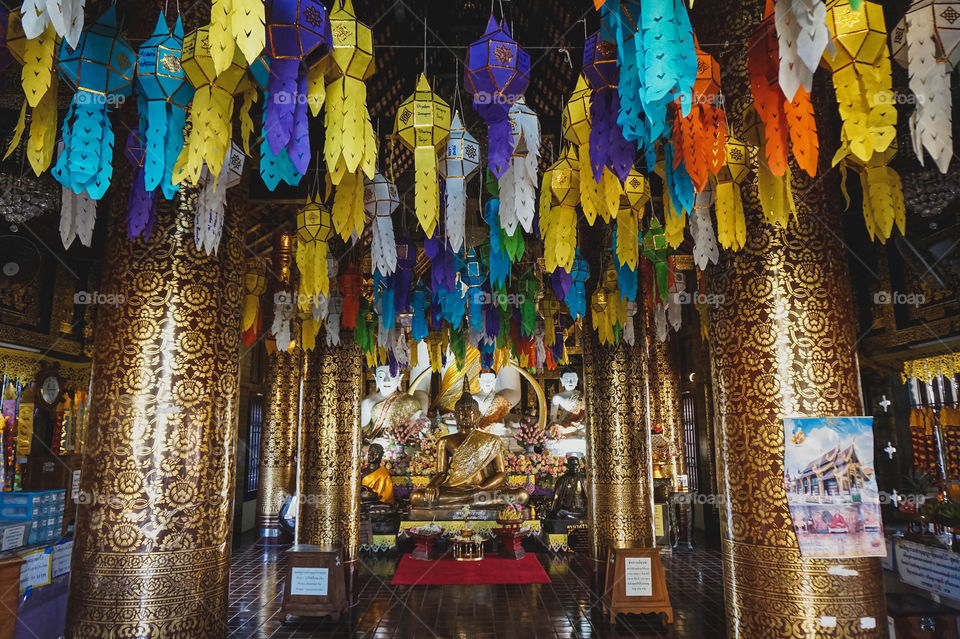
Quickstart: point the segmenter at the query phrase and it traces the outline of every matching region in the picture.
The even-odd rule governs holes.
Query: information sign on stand
[[[658,548],[629,548],[627,549],[610,549],[606,569],[604,601],[609,611],[611,623],[615,623],[616,615],[622,613],[647,614],[662,614],[667,624],[673,623],[673,613],[665,581],[665,576]]]
[[[329,615],[337,622],[341,613],[346,611],[348,607],[345,580],[345,570],[340,546],[322,546],[301,544],[292,546],[288,552],[288,566],[283,595],[282,613],[299,616],[317,617]]]

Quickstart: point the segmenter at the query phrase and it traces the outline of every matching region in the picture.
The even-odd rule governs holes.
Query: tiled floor
[[[231,638],[242,638],[493,639],[499,638],[534,639],[677,637],[703,639],[722,638],[725,634],[720,556],[715,550],[681,550],[664,556],[667,582],[676,621],[666,629],[654,617],[622,616],[618,625],[612,628],[597,601],[592,562],[583,555],[537,554],[553,582],[549,584],[473,586],[389,586],[399,556],[361,557],[356,578],[357,605],[338,623],[292,618],[287,623],[278,615],[283,581],[284,551],[249,547],[234,554],[230,593],[229,629]]]

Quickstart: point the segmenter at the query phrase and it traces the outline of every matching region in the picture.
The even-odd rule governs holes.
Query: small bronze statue
[[[551,519],[581,519],[585,517],[587,504],[583,478],[580,473],[579,459],[575,456],[569,456],[567,460],[567,472],[558,478],[555,484],[554,500],[547,517]]]
[[[393,480],[389,473],[381,464],[384,452],[383,446],[374,443],[369,445],[368,450],[367,473],[361,478],[361,490],[360,497],[363,510],[372,514],[388,514],[396,511]]]

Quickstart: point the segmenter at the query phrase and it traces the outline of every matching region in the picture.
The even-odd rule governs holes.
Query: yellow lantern
[[[644,208],[650,197],[649,181],[634,168],[629,173],[624,183],[624,191],[620,199],[619,210],[616,220],[617,239],[616,250],[620,264],[628,266],[630,270],[637,270],[639,255],[639,222],[644,214]]]
[[[443,146],[450,130],[451,114],[449,105],[432,90],[424,74],[420,74],[415,92],[401,103],[397,112],[394,131],[404,145],[414,152],[415,172],[416,215],[427,237],[432,237],[436,228],[439,214],[439,196],[437,151]]]
[[[12,56],[22,67],[21,78],[25,99],[14,135],[13,141],[18,143],[26,126],[26,111],[28,104],[33,110],[30,120],[30,128],[27,146],[27,158],[37,177],[50,166],[57,137],[57,95],[58,84],[54,70],[58,38],[53,24],[48,22],[40,36],[29,40],[23,31],[19,12],[11,12],[7,26],[6,45]]]
[[[567,146],[560,157],[543,175],[539,205],[541,237],[544,241],[545,268],[549,273],[560,267],[569,273],[573,264],[577,239],[577,214],[575,208],[580,201],[580,162],[572,146]]]
[[[330,210],[320,202],[318,196],[313,196],[297,215],[297,235],[296,262],[301,275],[298,305],[302,311],[311,309],[314,300],[321,296],[329,296],[329,283],[327,257],[327,243],[333,233]]]
[[[738,250],[744,246],[746,241],[745,220],[740,188],[743,181],[749,173],[747,150],[746,145],[729,135],[725,144],[726,162],[717,175],[716,196],[717,234],[718,240],[723,247]]]

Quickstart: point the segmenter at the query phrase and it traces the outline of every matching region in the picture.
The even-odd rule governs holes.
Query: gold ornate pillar
[[[296,456],[300,393],[300,375],[302,352],[298,347],[291,352],[282,352],[275,350],[267,355],[267,392],[264,399],[265,407],[259,454],[259,486],[257,496],[257,516],[258,542],[262,545],[276,545],[288,542],[288,537],[280,526],[279,513],[284,499],[295,492],[295,460]]]
[[[746,216],[747,244],[740,252],[721,251],[721,262],[707,271],[707,291],[723,301],[710,309],[710,335],[716,427],[726,611],[730,638],[793,637],[886,637],[885,606],[879,561],[873,557],[836,560],[804,558],[800,553],[784,487],[784,416],[860,416],[857,356],[857,324],[854,317],[841,218],[843,203],[838,172],[830,168],[830,155],[837,145],[831,115],[837,107],[821,76],[813,95],[821,148],[819,174],[814,180],[793,166],[793,192],[799,213],[785,231],[764,221],[755,181],[745,183],[742,193]],[[702,17],[714,27],[720,41],[743,44],[757,27],[765,6],[762,0],[715,4]],[[730,54],[722,65],[724,93],[735,98],[727,107],[734,135],[741,135],[740,115],[750,105],[746,55]]]
[[[301,453],[299,482],[300,508],[297,529],[297,543],[326,545],[341,544],[346,560],[352,560],[357,556],[359,537],[359,507],[361,452],[360,406],[362,383],[362,354],[355,342],[346,334],[341,346],[329,346],[319,339],[314,350],[305,354],[306,364],[303,376],[303,406],[300,449]]]
[[[649,349],[650,423],[653,430],[651,437],[651,446],[654,457],[654,468],[659,463],[661,473],[665,477],[673,478],[686,473],[686,469],[681,401],[680,374],[675,345],[673,339],[663,343],[650,334],[651,341]],[[662,429],[661,433],[655,433],[656,429]],[[675,478],[673,485],[677,487]]]
[[[100,292],[114,294],[117,304],[98,307],[92,374],[91,415],[80,486],[81,496],[73,553],[67,636],[76,639],[101,639],[105,637],[225,638],[235,470],[240,309],[244,254],[236,211],[228,208],[218,254],[206,255],[195,248],[193,231],[196,196],[180,195],[177,207],[161,201],[149,243],[127,240],[123,219],[111,219]]]
[[[599,345],[595,331],[584,331],[584,371],[587,412],[588,515],[590,523],[591,548],[595,558],[604,559],[609,548],[654,546],[652,473],[646,401],[647,395],[646,384],[647,364],[642,325],[634,347],[620,341],[615,347]]]

